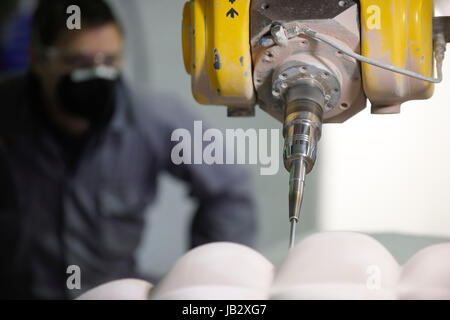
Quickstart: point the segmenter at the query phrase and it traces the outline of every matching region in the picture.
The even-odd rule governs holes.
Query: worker
[[[176,142],[171,141],[171,133],[178,128],[192,128],[194,121],[202,119],[185,109],[176,99],[140,93],[127,84],[120,73],[123,49],[123,29],[104,0],[41,0],[38,5],[32,21],[31,66],[27,73],[0,80],[0,294],[1,298],[70,299],[95,286],[112,280],[137,276],[135,255],[144,229],[145,208],[155,199],[159,174],[166,172],[186,182],[198,204],[190,229],[190,246],[194,247],[208,242],[225,241],[254,245],[257,229],[257,219],[249,179],[243,168],[226,165],[175,165],[171,160],[171,150]],[[77,5],[81,10],[81,29],[67,28],[67,7]],[[68,266],[76,266],[81,272],[81,291],[67,286]]]

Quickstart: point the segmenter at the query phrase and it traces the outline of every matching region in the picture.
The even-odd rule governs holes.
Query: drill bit
[[[297,221],[296,219],[291,219],[291,223],[290,236],[289,250],[290,250],[294,247],[295,243],[295,232]]]
[[[301,157],[292,161],[290,170],[289,191],[289,219],[291,223],[290,246],[288,247],[293,248],[295,241],[295,228],[298,221],[302,204],[303,198],[305,181],[306,173],[306,167],[305,160]]]

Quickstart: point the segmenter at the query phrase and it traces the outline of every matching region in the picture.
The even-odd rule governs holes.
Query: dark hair
[[[120,25],[108,4],[103,0],[39,0],[36,10],[33,17],[32,28],[32,45],[35,47],[46,47],[50,46],[56,42],[61,32],[67,30],[67,20],[70,16],[67,12],[67,8],[72,5],[76,5],[80,7],[81,11],[81,24],[82,28],[89,27],[96,27],[111,23],[115,23],[120,29]]]

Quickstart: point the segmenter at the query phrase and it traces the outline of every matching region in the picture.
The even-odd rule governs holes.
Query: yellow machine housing
[[[252,60],[250,40],[250,12],[253,0],[190,0],[185,7],[183,17],[183,53],[186,70],[192,77],[192,91],[195,98],[200,104],[211,105],[222,105],[239,108],[252,108],[257,102],[252,76]],[[361,52],[363,56],[400,68],[410,70],[429,77],[433,76],[433,0],[360,0]],[[434,88],[433,84],[362,63],[362,79],[366,96],[372,102],[372,113],[399,113],[401,103],[409,100],[426,99],[432,96]]]
[[[255,103],[255,93],[252,78],[252,66],[249,33],[250,23],[249,15],[251,0],[228,1],[218,0],[192,0],[185,5],[183,21],[183,49],[186,71],[192,75],[192,90],[195,98],[200,104],[213,105],[225,105],[230,107],[251,108]]]
[[[433,32],[432,28],[433,10],[433,2],[429,0],[360,0],[361,6],[361,46],[362,55],[370,58],[396,67],[413,71],[429,77],[433,77]],[[375,67],[364,63],[362,67],[364,90],[371,103],[373,113],[400,113],[400,104],[406,101],[431,98],[435,86],[429,82],[418,80]]]

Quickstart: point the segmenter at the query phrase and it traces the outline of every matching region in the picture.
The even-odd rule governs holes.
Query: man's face
[[[78,68],[88,68],[103,64],[116,67],[120,70],[121,62],[121,57],[123,45],[121,32],[116,24],[110,23],[102,26],[94,27],[86,27],[81,30],[67,31],[62,32],[53,46],[44,52],[44,59],[37,59],[39,53],[33,53],[32,58],[32,68],[39,78],[43,86],[44,94],[51,104],[59,104],[56,95],[56,87],[59,80],[62,76]]]

